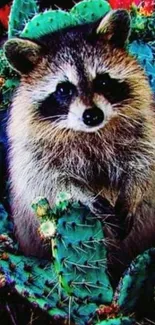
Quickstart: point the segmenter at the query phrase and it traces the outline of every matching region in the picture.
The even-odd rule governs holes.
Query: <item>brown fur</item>
[[[95,48],[79,37],[77,41],[79,48],[79,58],[84,64],[90,66],[93,60],[98,60],[98,67],[104,65],[110,73],[127,82],[130,87],[130,98],[113,106],[113,110],[116,114],[111,117],[104,127],[93,133],[88,133],[60,127],[58,121],[44,120],[39,116],[35,105],[32,101],[31,96],[37,84],[42,80],[42,76],[46,76],[50,73],[56,73],[58,64],[71,63],[73,59],[69,51],[71,44],[60,50],[60,57],[56,54],[53,59],[53,50],[40,61],[30,73],[22,75],[21,83],[13,102],[9,126],[9,133],[11,145],[10,154],[10,173],[12,182],[13,214],[16,230],[22,249],[28,254],[45,255],[37,233],[38,222],[30,209],[31,202],[38,196],[45,196],[53,205],[57,193],[62,190],[70,191],[74,199],[79,199],[91,207],[95,197],[99,195],[108,199],[114,206],[116,202],[121,202],[121,211],[127,212],[127,218],[134,215],[134,224],[129,236],[122,241],[114,241],[110,249],[110,261],[118,261],[118,270],[122,264],[127,264],[140,252],[155,244],[155,219],[154,215],[155,207],[154,194],[155,180],[154,176],[155,160],[155,120],[152,95],[147,78],[135,59],[128,55],[123,48],[115,47],[105,40],[99,39]],[[83,95],[78,99],[88,106],[92,100],[96,102],[104,100],[98,94],[91,94],[92,97]],[[88,77],[90,88],[92,79]],[[62,55],[61,61],[61,51],[67,53]]]

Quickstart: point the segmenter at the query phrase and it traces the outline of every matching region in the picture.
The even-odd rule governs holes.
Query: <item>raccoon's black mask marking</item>
[[[39,111],[42,116],[52,118],[51,120],[59,118],[59,115],[67,115],[69,110],[69,106],[76,96],[78,96],[78,92],[76,88],[73,84],[68,81],[58,84],[55,92],[51,93],[48,97],[39,104]],[[130,88],[126,82],[120,82],[117,80],[110,77],[108,73],[104,73],[106,74],[97,75],[92,84],[91,90],[92,94],[95,93],[102,95],[112,104],[117,103],[129,98],[130,94]],[[81,95],[90,96],[90,94],[85,94],[85,91],[80,90]]]
[[[46,47],[48,55],[49,63],[50,64],[54,62],[56,69],[65,62],[69,65],[74,68],[77,73],[78,79],[78,83],[77,87],[67,80],[58,84],[56,90],[39,103],[39,111],[40,115],[53,120],[59,118],[60,115],[67,115],[71,104],[77,96],[85,103],[86,101],[86,109],[94,105],[93,100],[94,94],[98,94],[102,96],[112,104],[118,103],[131,97],[131,92],[128,84],[124,81],[111,78],[108,73],[98,74],[93,81],[89,80],[85,66],[86,60],[93,63],[97,56],[100,60],[106,50],[103,45],[104,41],[100,42],[100,36],[96,34],[96,24],[89,26],[87,23],[86,25],[67,29],[62,32],[56,32],[51,35],[44,36],[40,40],[40,44]]]
[[[44,101],[39,104],[39,111],[42,116],[52,118],[52,120],[55,115],[55,118],[60,118],[57,116],[61,115],[65,115],[68,113],[69,107],[69,106],[71,103],[76,94],[76,88],[73,84],[68,81],[60,83],[57,86],[56,91],[49,95]]]
[[[130,89],[129,85],[125,82],[120,82],[116,79],[110,77],[108,73],[104,73],[97,76],[94,81],[94,91],[102,95],[112,104],[117,103],[124,100],[129,98],[130,96]]]

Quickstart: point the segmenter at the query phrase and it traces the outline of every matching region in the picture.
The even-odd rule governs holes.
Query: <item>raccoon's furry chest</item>
[[[88,190],[88,186],[85,185],[84,179],[82,180],[78,174],[73,174],[73,170],[68,166],[68,172],[65,168],[67,163],[62,161],[59,165],[52,163],[52,153],[41,153],[40,150],[35,150],[35,148],[28,148],[26,143],[22,143],[18,140],[10,152],[10,167],[11,181],[13,185],[13,192],[16,196],[18,195],[25,203],[31,210],[31,205],[33,201],[39,196],[46,197],[49,201],[52,206],[59,192],[63,192],[66,191],[70,193],[73,199],[82,201],[88,204],[91,197],[91,191]]]

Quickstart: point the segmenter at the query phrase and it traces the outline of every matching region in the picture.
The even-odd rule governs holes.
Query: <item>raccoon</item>
[[[12,215],[15,227],[15,232],[21,247],[25,254],[43,257],[47,256],[47,246],[42,244],[37,231],[39,223],[31,208],[31,202],[39,196],[47,197],[52,207],[55,202],[57,194],[61,191],[66,191],[70,193],[73,199],[88,205],[92,211],[99,196],[112,205],[118,220],[118,225],[123,222],[127,234],[124,239],[114,238],[113,244],[109,250],[109,261],[119,260],[120,265],[127,265],[132,258],[149,247],[155,244],[155,203],[154,199],[155,181],[154,177],[155,159],[155,117],[153,107],[153,97],[148,80],[143,70],[137,62],[126,50],[126,43],[130,34],[130,16],[125,10],[112,10],[101,19],[93,23],[67,28],[41,37],[35,41],[20,38],[7,41],[5,45],[5,55],[12,66],[21,76],[21,81],[13,99],[8,126],[8,132],[10,144],[9,154],[12,204]],[[107,226],[107,232],[110,241],[114,236]],[[114,227],[111,217],[111,229]],[[128,231],[129,224],[132,228]]]

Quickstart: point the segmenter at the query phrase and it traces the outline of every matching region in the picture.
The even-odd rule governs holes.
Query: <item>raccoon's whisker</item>
[[[65,119],[63,118],[68,116],[67,115],[63,115],[63,116],[59,114],[59,115],[50,116],[42,118],[39,118],[40,121],[49,120],[53,119],[58,118],[61,120],[61,119]],[[59,121],[58,119],[57,121]]]
[[[118,116],[123,117],[125,119],[127,119],[131,121],[132,123],[132,121],[137,124],[141,125],[141,122],[132,117],[126,115],[119,112],[118,111]]]
[[[70,171],[69,173],[68,171],[68,176],[69,176],[75,179],[76,180],[83,182],[81,183],[84,184],[92,191],[93,191],[93,188],[89,185],[85,179],[74,173]]]
[[[55,4],[54,7],[59,10],[62,10],[62,8]]]

